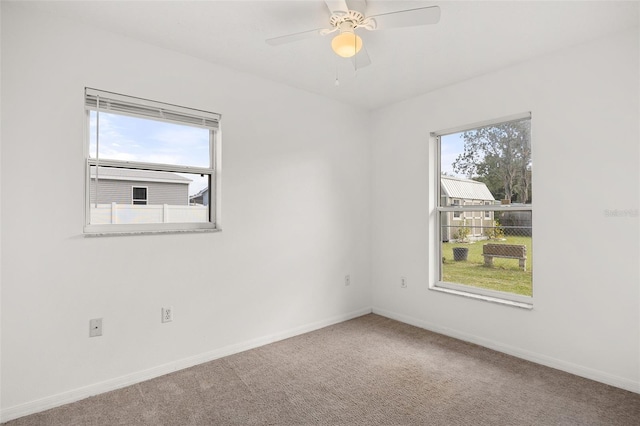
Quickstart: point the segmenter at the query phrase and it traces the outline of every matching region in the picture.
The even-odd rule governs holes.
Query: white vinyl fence
[[[166,204],[160,205],[133,205],[110,203],[112,204],[92,204],[90,210],[91,217],[90,224],[115,224],[168,223],[199,223],[208,221],[208,206],[170,205]]]

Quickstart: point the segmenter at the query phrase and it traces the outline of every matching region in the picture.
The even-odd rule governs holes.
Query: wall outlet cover
[[[163,307],[162,310],[162,315],[161,319],[162,323],[170,322],[173,321],[173,307]]]

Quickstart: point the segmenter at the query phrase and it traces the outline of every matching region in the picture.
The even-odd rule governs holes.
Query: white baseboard
[[[224,357],[262,346],[352,319],[372,312],[371,308],[364,308],[353,312],[333,317],[248,341],[228,346],[205,353],[172,362],[141,371],[50,396],[4,409],[0,410],[0,422],[4,422],[84,399],[88,397],[129,386],[170,373]]]
[[[372,312],[376,314],[408,324],[454,338],[476,344],[487,348],[559,370],[616,387],[636,393],[640,393],[640,383],[629,379],[612,375],[608,373],[537,353],[515,347],[491,340],[482,338],[415,318],[378,308],[373,307]]]

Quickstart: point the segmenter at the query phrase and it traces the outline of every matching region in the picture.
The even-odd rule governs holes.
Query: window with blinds
[[[87,129],[86,135],[85,234],[98,234],[219,230],[216,218],[219,207],[216,194],[219,183],[220,114],[93,89],[85,88],[85,105]]]

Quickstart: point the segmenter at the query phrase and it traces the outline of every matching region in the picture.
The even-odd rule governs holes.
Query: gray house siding
[[[102,179],[98,179],[98,204],[109,204],[113,203],[122,204],[132,204],[132,187],[147,187],[147,204],[151,205],[158,204],[181,205],[188,205],[189,198],[188,191],[189,185],[178,183],[156,182],[133,181]],[[96,203],[96,186],[95,179],[91,178],[90,197],[91,203]]]

